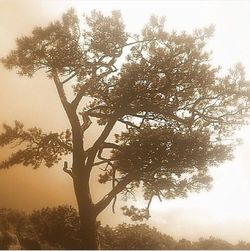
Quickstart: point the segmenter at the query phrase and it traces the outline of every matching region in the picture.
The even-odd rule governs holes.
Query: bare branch
[[[147,205],[147,208],[146,208],[148,211],[149,214],[149,210],[153,197],[156,195],[154,194],[152,195],[151,196]]]
[[[82,117],[83,123],[81,127],[83,132],[87,130],[92,123],[92,122],[86,112],[83,112],[81,113]]]
[[[77,72],[74,73],[70,76],[64,80],[60,82],[63,84],[64,84],[73,78],[77,75]]]
[[[138,126],[129,121],[125,121],[121,119],[118,119],[118,121],[126,125],[126,126],[130,126],[137,129],[140,129],[140,126]]]
[[[90,110],[84,111],[88,114],[94,111],[100,109],[98,110],[103,109],[107,109],[110,107],[102,105],[97,105],[99,106],[96,106],[92,108],[88,109]]]
[[[98,149],[102,145],[109,135],[115,124],[117,120],[118,119],[111,119],[106,125],[104,129],[99,137],[96,141],[93,146],[93,148]]]
[[[109,114],[99,113],[92,112],[88,112],[88,115],[92,117],[99,118],[108,118],[111,116]]]
[[[92,165],[95,166],[96,166],[107,163],[110,164],[108,163],[112,160],[106,159],[98,162],[96,162]],[[107,171],[104,169],[105,170],[102,169],[100,170]]]
[[[126,44],[121,48],[124,48],[128,46],[130,46],[136,44],[147,42],[150,42],[157,41],[157,39],[147,39],[143,40],[138,40],[134,42],[131,42]]]
[[[114,166],[112,165],[111,164],[112,170],[112,189],[116,188],[115,187],[116,177],[115,178],[116,174],[116,170]],[[113,200],[112,208],[112,212],[115,213],[115,206],[117,198],[117,196],[116,194]]]
[[[71,170],[68,169],[68,163],[66,160],[64,163],[63,171],[70,175],[73,179],[74,177],[74,175]]]
[[[114,143],[106,142],[105,141],[102,145],[102,149],[107,148],[119,149],[120,146]]]
[[[53,79],[57,89],[58,95],[59,93],[59,97],[64,108],[68,116],[69,117],[70,117],[69,110],[69,102],[68,102],[64,91],[63,86],[60,80],[56,69],[55,68],[52,72],[53,76]]]
[[[102,153],[105,147],[106,148],[110,148],[115,149],[113,148],[118,149],[119,147],[120,146],[113,143],[110,143],[104,142],[100,149],[98,151],[97,156],[101,161],[94,163],[93,166],[102,165],[100,164],[108,163],[107,167],[109,165],[113,167],[111,160],[112,161],[117,160],[113,158],[107,159],[109,158],[104,158],[102,155]]]
[[[115,197],[115,196],[123,190],[124,190],[127,185],[133,180],[133,176],[128,174],[128,175],[124,177],[121,181],[119,181],[113,189],[102,199],[98,202],[96,203],[95,207],[96,215],[97,215],[105,209]]]
[[[117,199],[117,195],[116,195],[113,200],[112,209],[112,211],[115,215],[115,206]]]

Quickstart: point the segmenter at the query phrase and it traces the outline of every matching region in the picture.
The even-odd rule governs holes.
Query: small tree
[[[1,60],[8,69],[17,68],[19,74],[31,77],[37,70],[44,70],[51,81],[55,85],[63,107],[67,115],[71,128],[61,133],[44,133],[41,129],[35,128],[25,130],[22,123],[16,122],[14,127],[4,125],[5,130],[0,137],[1,146],[17,141],[23,146],[0,164],[0,168],[8,168],[16,164],[30,165],[36,168],[43,164],[50,167],[58,163],[63,155],[72,154],[72,168],[65,162],[63,170],[72,178],[80,216],[83,248],[92,249],[98,248],[96,240],[96,218],[121,192],[125,197],[139,189],[142,190],[149,205],[144,209],[130,208],[124,207],[124,213],[135,219],[149,218],[148,210],[153,197],[166,198],[184,197],[190,192],[209,188],[211,179],[208,174],[208,167],[220,164],[231,157],[233,142],[226,140],[245,120],[249,104],[249,91],[242,66],[238,65],[224,77],[219,77],[219,69],[211,66],[209,62],[209,55],[204,49],[207,40],[212,34],[212,28],[197,30],[192,34],[165,31],[163,18],[152,17],[140,34],[132,35],[126,32],[119,11],[113,11],[110,17],[96,11],[84,17],[85,25],[83,30],[77,17],[72,9],[62,16],[62,20],[51,23],[45,28],[38,27],[33,30],[32,35],[17,39],[17,49]],[[100,183],[112,183],[112,189],[104,198],[94,204],[90,190],[90,176],[92,169],[106,164],[99,178]],[[86,150],[86,132],[96,121],[103,130],[92,145]],[[107,141],[117,123],[124,124],[123,130],[116,137],[116,141]],[[69,95],[64,91],[67,84],[73,87],[74,95]],[[117,63],[117,59],[124,59],[124,64]]]

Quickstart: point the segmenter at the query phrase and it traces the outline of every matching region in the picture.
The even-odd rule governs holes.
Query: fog
[[[128,32],[138,32],[147,21],[151,14],[162,15],[166,16],[168,31],[173,29],[191,31],[195,28],[207,26],[214,24],[216,29],[215,34],[208,44],[208,49],[213,50],[212,62],[216,65],[221,65],[224,72],[238,62],[242,62],[245,67],[248,79],[250,79],[250,34],[248,26],[250,22],[250,1],[62,1],[44,0],[28,1],[0,0],[0,57],[5,56],[10,50],[15,48],[15,38],[29,34],[34,26],[46,25],[50,21],[58,19],[62,13],[70,7],[74,7],[79,15],[97,9],[107,13],[114,9],[121,10]],[[237,135],[243,138],[243,144],[235,150],[235,159],[211,171],[214,178],[212,191],[193,194],[187,199],[178,199],[161,203],[155,199],[151,212],[152,216],[148,223],[162,231],[177,238],[183,237],[194,240],[202,236],[207,237],[211,235],[234,242],[240,239],[250,241],[250,201],[248,200],[250,191],[250,172],[249,165],[250,141],[249,136],[250,128],[246,127]],[[68,127],[68,123],[51,80],[47,79],[43,73],[37,73],[33,78],[21,77],[13,71],[8,71],[0,64],[0,122],[10,124],[15,120],[23,121],[27,127],[38,126],[47,131],[53,131],[62,130]],[[50,169],[44,168],[33,170],[28,167],[16,166],[8,170],[0,170],[0,207],[10,207],[30,211],[37,208],[62,204],[69,204],[76,205],[70,178],[62,171],[62,167],[59,165]],[[103,224],[116,224],[126,220],[119,211],[114,216],[109,208],[99,217]],[[10,153],[11,149],[0,149],[0,160]],[[91,141],[91,134],[96,129],[92,129],[89,135],[89,141]],[[138,198],[137,205],[142,204]]]

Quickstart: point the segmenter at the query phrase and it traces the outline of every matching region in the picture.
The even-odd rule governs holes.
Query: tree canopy
[[[112,183],[112,189],[106,196],[94,205],[97,214],[103,210],[120,192],[126,197],[141,189],[149,206],[142,210],[124,207],[124,213],[135,219],[149,218],[148,210],[153,197],[157,196],[160,200],[166,198],[185,197],[190,192],[209,188],[212,180],[208,173],[209,167],[218,165],[231,157],[235,142],[229,138],[247,119],[249,104],[249,83],[245,78],[244,67],[238,63],[226,76],[221,76],[219,67],[211,66],[211,54],[206,51],[206,43],[213,33],[213,27],[198,29],[191,33],[165,30],[165,19],[152,16],[140,34],[131,34],[127,32],[119,11],[113,11],[109,17],[98,11],[93,11],[80,20],[72,9],[62,16],[62,20],[50,23],[44,28],[36,27],[31,35],[17,39],[17,48],[1,61],[8,69],[17,68],[19,74],[31,77],[40,69],[54,82],[64,109],[72,126],[67,131],[59,133],[45,133],[39,128],[25,129],[22,123],[16,122],[14,127],[4,125],[4,131],[0,136],[0,146],[17,143],[22,146],[6,160],[0,164],[0,168],[8,168],[16,164],[30,165],[36,168],[42,165],[50,167],[57,163],[67,154],[73,154],[72,170],[66,162],[63,169],[73,178],[79,175],[84,168],[90,173],[93,168],[100,168],[99,183]],[[90,148],[85,149],[86,131],[97,122],[103,129],[96,141]],[[124,125],[120,133],[115,136],[116,140],[111,142],[106,141],[117,123]],[[73,95],[68,94],[64,88],[69,85],[73,87]]]

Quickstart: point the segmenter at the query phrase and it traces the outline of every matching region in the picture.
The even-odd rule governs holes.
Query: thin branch
[[[99,113],[92,112],[88,112],[88,115],[92,117],[99,118],[109,118],[110,115],[109,114]]]
[[[110,164],[108,163],[112,160],[106,159],[98,162],[96,162],[92,165],[95,166],[96,166],[107,163]],[[105,170],[102,169],[100,170],[107,171],[104,169]]]
[[[93,111],[97,110],[97,109],[101,110],[102,109],[107,109],[110,107],[102,105],[98,105],[98,106],[93,107],[86,111],[85,111],[87,114],[92,112]]]
[[[136,44],[142,43],[145,42],[149,42],[158,41],[158,39],[146,39],[144,40],[140,40],[133,42],[128,43],[124,45],[121,47],[119,48],[123,48],[122,49],[128,46],[130,46]]]
[[[101,168],[99,169],[106,172],[108,168],[109,164],[108,162],[106,166],[104,169]]]
[[[80,102],[86,91],[91,85],[93,83],[97,83],[104,77],[118,70],[116,68],[112,69],[112,65],[110,65],[108,64],[114,63],[112,58],[112,60],[107,64],[104,64],[105,67],[109,68],[108,71],[104,72],[98,76],[96,78],[95,74],[97,73],[94,73],[94,75],[87,83],[82,86],[80,90],[77,94],[73,101],[71,103],[74,108],[78,108],[77,107]]]
[[[115,213],[115,205],[117,200],[117,196],[116,194],[113,200],[112,207],[112,211],[114,215]]]
[[[106,142],[105,141],[102,145],[102,149],[107,148],[119,149],[120,147],[120,146],[114,143]]]
[[[115,185],[116,177],[115,179],[116,171],[116,170],[114,166],[112,165],[111,164],[112,170],[112,189],[114,189]],[[115,215],[115,206],[117,198],[117,196],[116,194],[113,200],[112,209],[112,211]]]
[[[118,119],[118,121],[128,126],[130,126],[137,129],[140,129],[140,126],[138,126],[129,121],[125,121],[121,119]]]
[[[77,75],[77,72],[74,73],[70,76],[64,80],[60,82],[63,84],[64,84],[73,78]]]
[[[149,214],[149,209],[152,202],[152,200],[155,195],[156,194],[152,194],[147,205],[147,208],[146,208],[148,211]]]

